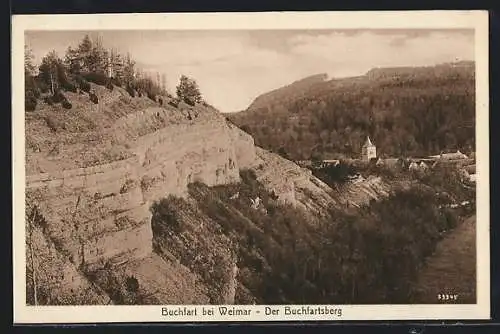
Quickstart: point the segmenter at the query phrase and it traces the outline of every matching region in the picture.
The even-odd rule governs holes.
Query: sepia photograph
[[[342,318],[342,305],[446,307],[489,305],[488,256],[478,252],[480,244],[489,237],[488,183],[480,180],[488,174],[487,100],[487,73],[478,73],[484,45],[474,25],[383,26],[373,13],[374,28],[346,26],[310,28],[295,20],[295,25],[259,28],[253,15],[253,28],[181,28],[127,24],[127,18],[119,20],[124,28],[102,27],[88,22],[72,27],[51,28],[33,24],[19,32],[24,49],[23,62],[24,80],[19,79],[17,122],[24,134],[16,151],[23,177],[15,178],[20,192],[14,231],[17,263],[16,302],[24,308],[78,306],[155,306],[153,314],[164,318],[210,315],[258,320],[267,315]],[[471,14],[476,25],[485,17]]]

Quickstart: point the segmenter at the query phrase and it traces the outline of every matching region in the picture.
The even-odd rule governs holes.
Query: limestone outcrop
[[[152,251],[152,237],[150,207],[153,201],[163,198],[170,194],[182,196],[186,194],[188,183],[200,181],[210,186],[239,182],[239,169],[249,167],[255,160],[255,150],[252,138],[237,128],[229,125],[222,116],[213,113],[193,122],[180,124],[166,124],[155,132],[141,133],[141,127],[162,117],[168,118],[167,112],[159,108],[150,108],[142,112],[128,115],[117,123],[114,133],[123,140],[129,140],[132,157],[106,164],[69,170],[59,170],[27,176],[26,191],[36,197],[49,223],[48,232],[69,256],[75,265],[98,266],[108,261],[119,262],[147,257]]]

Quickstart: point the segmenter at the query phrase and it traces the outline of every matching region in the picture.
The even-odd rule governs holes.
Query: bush
[[[190,99],[186,98],[185,97],[184,102],[190,106],[194,106],[195,104],[195,102]]]
[[[25,98],[25,110],[28,111],[34,111],[36,108],[37,103],[37,99],[34,96],[30,95],[26,95]]]
[[[89,94],[90,99],[94,104],[98,104],[99,101],[97,95],[95,93],[91,92]]]
[[[110,90],[111,91],[113,91],[114,87],[111,80],[109,80],[106,85],[106,88]]]
[[[156,97],[155,95],[149,92],[147,92],[147,97],[152,100],[152,101],[157,102]]]
[[[126,290],[131,293],[137,293],[139,289],[139,283],[137,279],[133,276],[128,276],[126,279]]]
[[[161,229],[165,227],[172,229],[177,232],[179,232],[181,228],[181,218],[177,209],[177,201],[181,200],[170,195],[168,198],[164,198],[159,201],[155,201],[150,209],[153,215],[151,220],[152,222],[153,229],[157,228]]]
[[[44,93],[48,93],[49,91],[49,85],[39,76],[38,76],[34,79],[36,87],[38,88],[40,92]]]
[[[129,85],[127,85],[126,90],[131,97],[135,97],[136,93],[136,91]]]
[[[76,84],[73,83],[69,81],[65,81],[62,85],[62,87],[65,91],[69,91],[75,93],[77,92],[77,88]]]
[[[159,98],[158,101],[161,107],[163,104],[163,99],[161,98]]]
[[[62,104],[63,108],[67,109],[71,109],[72,108],[72,104],[69,102],[70,101],[66,99],[62,101]]]
[[[37,98],[36,91],[32,90],[26,90],[25,93],[25,110],[28,111],[34,111],[36,108],[37,102]]]
[[[53,102],[51,96],[47,96],[43,98],[44,102],[51,106],[53,105]]]
[[[179,102],[179,100],[175,99],[173,99],[169,101],[168,104],[176,108],[178,108]]]
[[[88,73],[83,74],[83,77],[88,81],[94,83],[98,85],[102,85],[103,86],[107,85],[109,78],[103,73],[90,72]]]
[[[135,186],[135,182],[131,179],[127,179],[120,189],[120,194],[123,194],[127,192]]]
[[[88,93],[91,89],[91,86],[89,82],[85,80],[82,76],[78,76],[75,78],[76,82],[81,90]]]
[[[59,90],[57,90],[51,98],[51,99],[53,103],[60,103],[67,99],[65,95]]]
[[[113,77],[111,78],[111,82],[114,86],[115,85],[119,87],[122,87],[123,83],[122,82],[119,78]]]
[[[36,78],[30,75],[25,74],[25,92],[28,93],[28,92],[36,98],[39,98],[40,96],[40,90],[38,87],[36,80]]]
[[[149,189],[154,182],[154,179],[146,175],[141,179],[140,186],[142,191],[145,192]]]

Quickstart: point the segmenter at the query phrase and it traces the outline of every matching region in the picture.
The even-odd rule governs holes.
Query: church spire
[[[371,141],[369,136],[367,136],[366,140],[362,148],[362,158],[365,160],[369,161],[373,158],[376,158],[377,155],[375,146]]]
[[[363,146],[364,147],[369,147],[374,146],[371,141],[369,136],[367,136],[365,143]]]

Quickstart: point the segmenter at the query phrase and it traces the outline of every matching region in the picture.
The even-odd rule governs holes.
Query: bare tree
[[[34,75],[35,71],[36,71],[34,63],[34,56],[32,50],[29,46],[25,44],[24,47],[25,54],[24,55],[24,62],[25,74],[32,75]]]

